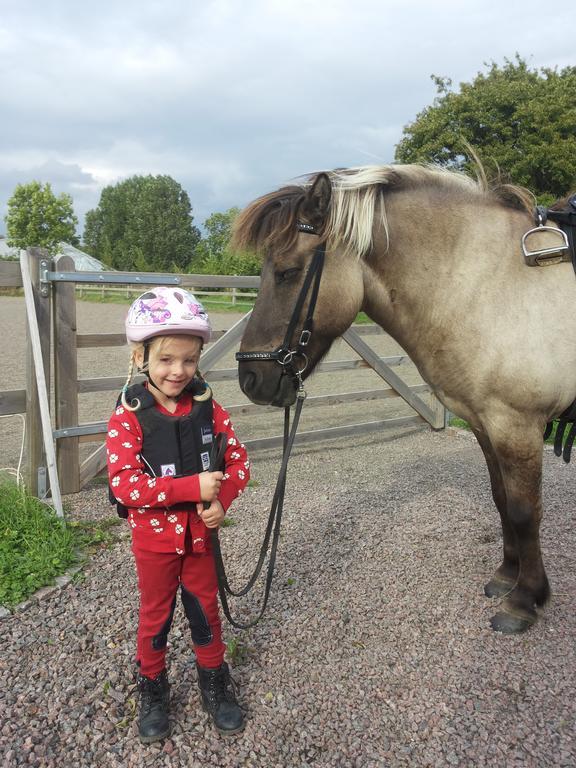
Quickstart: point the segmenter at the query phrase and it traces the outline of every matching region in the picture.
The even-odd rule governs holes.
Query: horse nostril
[[[240,385],[242,390],[245,394],[249,396],[254,390],[256,382],[256,375],[252,370],[242,371],[240,378]]]

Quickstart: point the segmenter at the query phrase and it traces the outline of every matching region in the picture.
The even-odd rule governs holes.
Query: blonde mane
[[[528,212],[533,210],[535,203],[533,195],[526,189],[497,181],[493,183],[488,181],[482,167],[478,166],[476,179],[463,173],[434,166],[413,165],[364,166],[327,172],[333,187],[328,219],[322,231],[328,242],[328,248],[343,247],[347,253],[361,258],[371,251],[375,216],[377,209],[388,237],[385,202],[388,193],[399,190],[429,188],[440,190],[447,194],[457,192],[459,200],[466,197]],[[279,252],[292,248],[298,234],[296,226],[299,212],[306,195],[318,174],[313,174],[299,183],[268,194],[256,200],[243,211],[236,221],[233,242],[234,248],[264,251],[272,247]]]

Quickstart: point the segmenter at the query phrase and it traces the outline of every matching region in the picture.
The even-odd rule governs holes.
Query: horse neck
[[[423,336],[436,335],[446,327],[448,317],[453,316],[453,305],[477,300],[478,292],[495,271],[504,277],[501,271],[508,269],[510,273],[506,279],[512,279],[516,261],[508,251],[518,247],[524,224],[524,216],[495,206],[485,210],[476,204],[444,199],[427,192],[412,191],[389,195],[386,204],[389,238],[385,235],[381,214],[375,228],[373,253],[364,261],[365,309],[368,315],[399,341],[409,353],[416,342],[420,348]],[[519,235],[511,237],[511,216]]]

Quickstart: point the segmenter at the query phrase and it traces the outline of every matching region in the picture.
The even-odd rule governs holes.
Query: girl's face
[[[152,341],[149,351],[148,371],[154,386],[150,390],[159,402],[163,404],[163,398],[158,396],[160,394],[169,400],[178,397],[196,373],[201,352],[202,342],[198,336],[179,335],[160,337]],[[140,367],[143,363],[143,354],[136,361]]]

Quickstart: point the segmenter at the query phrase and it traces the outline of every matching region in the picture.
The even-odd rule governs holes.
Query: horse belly
[[[414,360],[422,375],[442,403],[452,412],[475,425],[481,412],[502,406],[518,411],[531,411],[547,420],[560,413],[576,399],[576,338],[555,336],[546,339],[541,329],[532,332],[527,328],[520,332],[509,328],[483,339],[477,335],[466,340],[459,338],[458,343],[434,350],[432,345],[428,346],[429,355],[424,354],[421,360]]]

